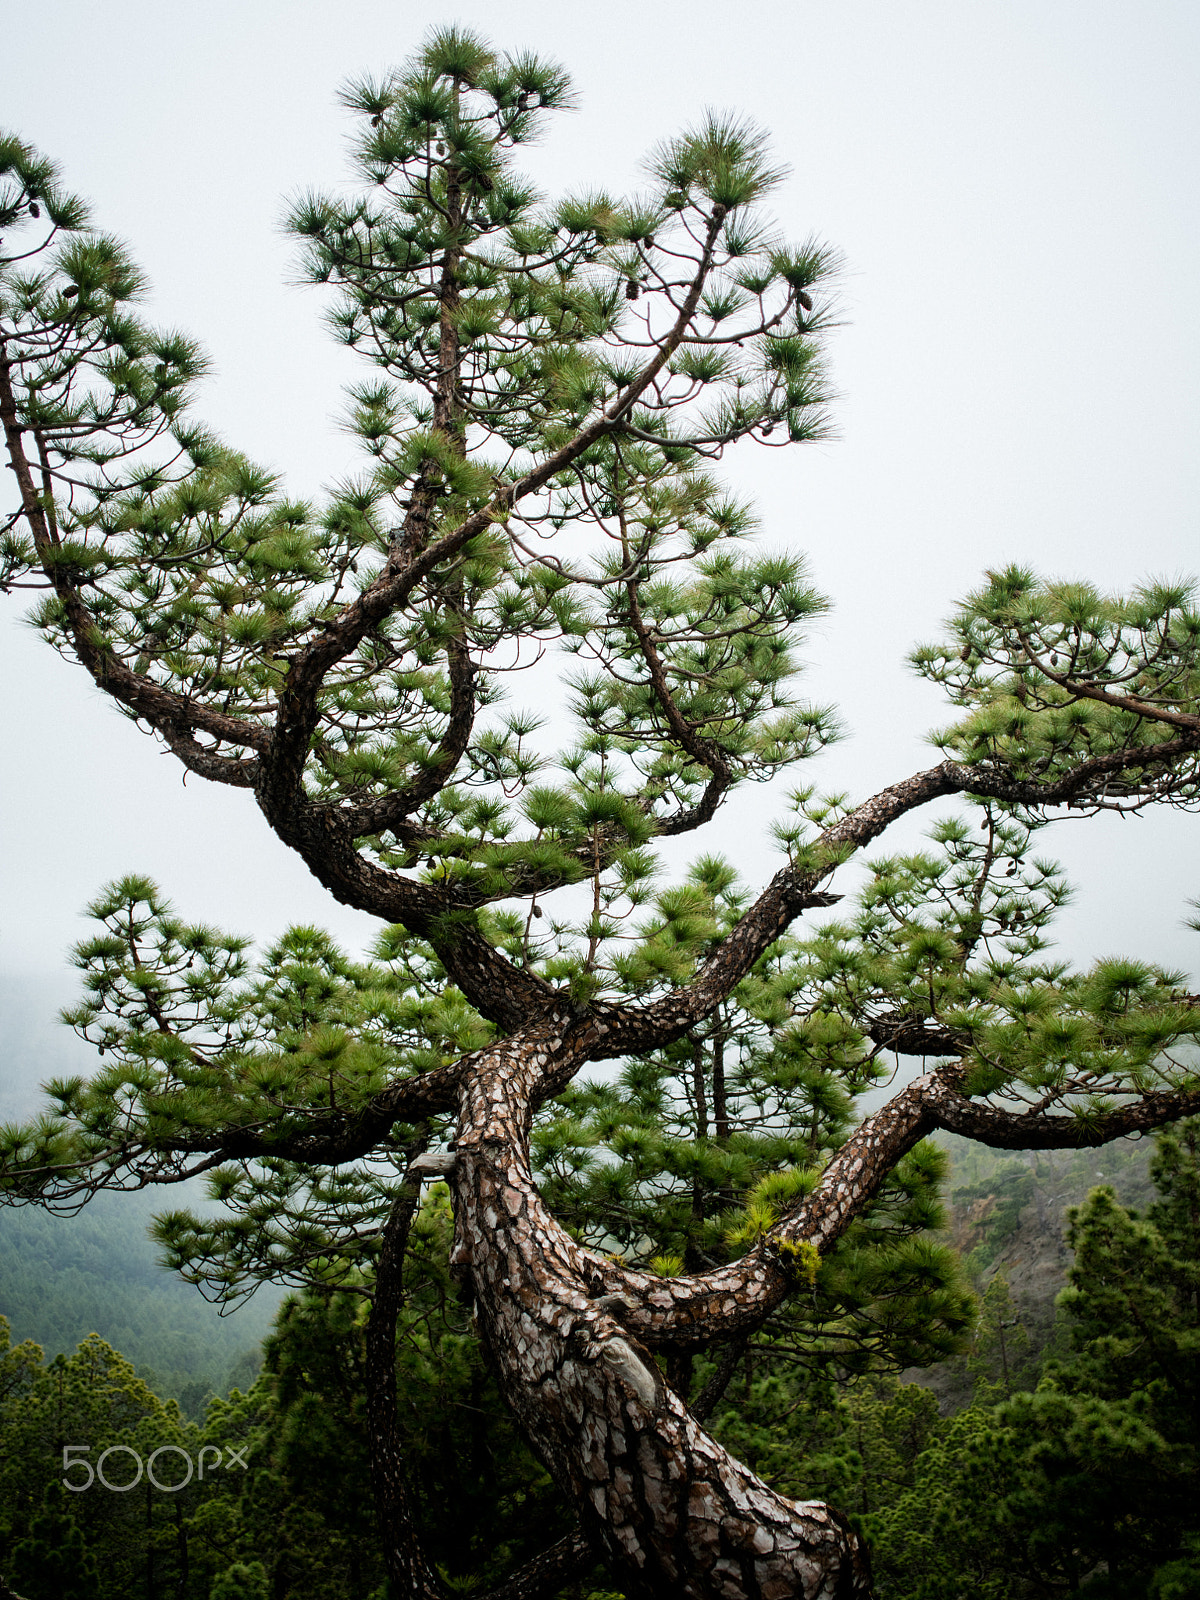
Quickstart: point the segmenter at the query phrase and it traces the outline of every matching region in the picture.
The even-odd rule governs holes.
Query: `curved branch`
[[[1046,785],[1015,779],[999,771],[947,761],[880,791],[820,835],[803,866],[785,866],[775,877],[689,984],[641,1007],[599,1002],[591,1009],[604,1037],[593,1060],[662,1047],[707,1016],[750,970],[757,959],[804,910],[827,906],[837,899],[818,888],[848,854],[871,842],[899,817],[938,798],[961,792],[1036,806],[1069,805],[1099,790],[1125,767],[1165,764],[1200,747],[1200,735],[1190,735],[1146,749],[1127,749],[1088,759],[1062,778]],[[454,982],[481,1013],[511,1031],[561,1002],[562,995],[543,979],[509,961],[484,938],[470,916],[470,902],[450,891],[421,884],[368,862],[353,847],[349,828],[337,810],[307,804],[272,821],[281,838],[300,853],[316,876],[343,902],[398,923],[431,942]]]
[[[161,734],[168,746],[189,771],[193,771],[199,776],[231,786],[253,789],[259,768],[259,759],[227,757],[200,744],[189,731],[166,724],[154,722],[155,729]]]
[[[336,808],[308,803],[273,824],[279,837],[302,857],[316,878],[340,901],[403,927],[432,944],[448,975],[483,1016],[510,1031],[554,1005],[560,998],[553,986],[526,968],[515,965],[489,943],[477,927],[468,901],[466,909],[450,887],[423,884],[374,864],[354,849],[349,830]]]
[[[959,1055],[970,1046],[970,1036],[964,1030],[950,1029],[927,1020],[898,1013],[893,1013],[874,1019],[866,1029],[866,1035],[876,1047],[902,1055],[920,1057]]]
[[[447,648],[451,699],[450,716],[441,741],[433,758],[416,779],[401,790],[340,809],[338,814],[352,838],[374,835],[401,824],[419,806],[436,795],[448,783],[467,748],[474,723],[475,707],[474,683],[475,669],[463,639],[458,635],[450,640]]]
[[[1164,766],[1200,751],[1200,730],[1155,744],[1130,746],[1084,759],[1074,770],[1051,782],[1015,778],[1001,766],[946,763],[946,769],[954,774],[953,791],[1020,804],[1034,808],[1081,805],[1100,800],[1111,791],[1113,781],[1126,771]],[[1160,792],[1159,785],[1143,780],[1117,792],[1129,796],[1145,793],[1148,797]],[[1195,774],[1180,783],[1195,783]]]
[[[1131,1134],[1150,1131],[1200,1108],[1200,1089],[1148,1093],[1132,1104],[1094,1117],[1011,1113],[971,1101],[958,1087],[964,1068],[957,1062],[916,1079],[863,1124],[831,1160],[818,1186],[738,1261],[705,1274],[669,1279],[631,1271],[597,1256],[592,1278],[596,1290],[619,1296],[625,1304],[621,1322],[649,1345],[680,1344],[696,1347],[755,1329],[795,1288],[788,1247],[806,1241],[824,1255],[881,1189],[900,1158],[938,1127],[993,1146],[1015,1150],[1094,1147]]]
[[[126,1139],[80,1159],[44,1164],[0,1164],[0,1204],[41,1203],[51,1205],[78,1197],[84,1199],[103,1188],[126,1188],[184,1181],[231,1160],[284,1159],[307,1164],[336,1166],[367,1156],[379,1146],[396,1122],[416,1122],[452,1112],[456,1107],[464,1064],[469,1057],[426,1074],[398,1081],[374,1096],[360,1111],[349,1114],[331,1110],[238,1128],[172,1138]],[[204,1156],[200,1163],[180,1169],[178,1161],[188,1156]]]
[[[930,1090],[927,1099],[939,1127],[992,1147],[1017,1150],[1093,1148],[1123,1137],[1146,1133],[1195,1112],[1200,1105],[1200,1088],[1146,1092],[1130,1103],[1096,1115],[1064,1113],[1056,1114],[1011,1112],[971,1100],[955,1088],[949,1073],[935,1074],[936,1086]]]
[[[1028,659],[1040,673],[1076,698],[1086,699],[1183,730],[1200,733],[1200,716],[1171,710],[1131,695],[1117,694],[1070,673],[1056,671],[1047,660],[1040,656],[1030,641],[1025,630],[1018,627],[1016,633]]]
[[[835,899],[817,888],[851,852],[871,842],[899,817],[938,798],[956,793],[1005,800],[1033,807],[1074,805],[1103,792],[1115,776],[1125,769],[1165,764],[1200,750],[1200,732],[1146,748],[1129,748],[1084,760],[1074,771],[1048,784],[1016,779],[1001,771],[947,761],[882,790],[824,832],[806,854],[815,866],[788,866],[779,872],[690,983],[644,1007],[598,1004],[593,1010],[606,1027],[605,1057],[657,1048],[672,1041],[710,1013],[803,910],[828,905]]]
[[[818,886],[850,852],[871,841],[906,812],[959,789],[957,770],[947,762],[879,792],[821,835],[809,856],[819,864],[809,867],[789,866],[781,869],[689,984],[644,1007],[597,1005],[594,1012],[607,1030],[604,1052],[607,1056],[656,1048],[672,1041],[710,1013],[748,973],[756,961],[803,910],[831,905],[840,897],[819,892]]]
[[[929,1077],[916,1080],[865,1122],[831,1160],[817,1188],[739,1260],[703,1274],[667,1279],[621,1267],[600,1257],[592,1275],[595,1287],[624,1298],[623,1324],[651,1346],[672,1343],[695,1348],[753,1330],[794,1291],[794,1275],[784,1245],[805,1240],[823,1253],[838,1239],[865,1204],[879,1192],[896,1162],[937,1125],[923,1097]]]
[[[656,829],[658,837],[674,837],[692,831],[710,821],[718,809],[728,787],[728,775],[715,772],[710,778],[699,800],[695,805],[657,822]]]
[[[631,578],[625,585],[632,626],[657,700],[669,727],[682,748],[699,764],[707,767],[712,775],[709,790],[718,782],[723,790],[729,783],[732,776],[723,752],[710,740],[701,736],[683,716],[671,694],[662,660],[642,616],[637,595],[637,582]]]

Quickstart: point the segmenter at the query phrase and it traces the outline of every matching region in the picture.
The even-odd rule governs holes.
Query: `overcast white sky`
[[[843,252],[845,324],[829,351],[841,400],[837,443],[741,458],[732,469],[761,505],[766,542],[800,544],[836,611],[810,645],[813,695],[840,701],[853,736],[819,763],[818,781],[862,795],[931,762],[923,734],[944,716],[938,696],[906,675],[902,660],[988,567],[1015,559],[1110,586],[1199,569],[1200,458],[1197,453],[1200,6],[1033,0],[880,0],[572,5],[539,0],[461,0],[460,4],[214,0],[205,5],[57,0],[7,10],[2,121],[56,159],[105,227],[126,238],[152,278],[154,316],[199,336],[215,361],[199,407],[209,424],[310,495],[353,463],[333,420],[356,363],[322,332],[318,294],[289,284],[289,248],[278,227],[286,196],[346,178],[338,86],[347,76],[400,62],[433,22],[465,21],[505,48],[534,47],[565,62],[580,88],[580,111],[561,118],[528,162],[546,189],[636,185],[639,156],[708,106],[749,112],[766,125],[791,173],[774,206],[787,234],[820,234]],[[181,784],[179,769],[19,625],[20,606],[0,608],[3,736],[0,972],[49,978],[69,998],[63,952],[83,931],[78,912],[103,882],[125,870],[153,873],[185,912],[266,937],[295,919],[322,922],[361,946],[371,922],[335,905],[265,828],[245,795]],[[1187,897],[1200,891],[1196,819],[1172,815],[1158,820],[1075,822],[1054,829],[1044,848],[1065,858],[1080,892],[1064,938],[1079,959],[1121,948],[1196,968],[1195,938],[1179,928]],[[771,872],[760,803],[726,813],[708,846],[729,850],[758,881]]]

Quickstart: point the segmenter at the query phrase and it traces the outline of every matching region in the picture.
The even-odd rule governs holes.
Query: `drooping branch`
[[[53,1155],[43,1162],[28,1160],[0,1165],[0,1193],[6,1203],[37,1202],[51,1207],[85,1199],[102,1188],[132,1188],[186,1181],[228,1161],[271,1159],[335,1167],[361,1158],[379,1148],[396,1122],[416,1123],[455,1110],[464,1061],[457,1061],[442,1068],[393,1083],[356,1111],[323,1110],[282,1115],[246,1126],[135,1136],[62,1157]],[[203,1158],[189,1164],[187,1157]]]
[[[62,544],[37,487],[22,440],[26,430],[20,418],[4,342],[0,340],[0,408],[10,465],[17,481],[23,515],[31,531],[42,569],[64,611],[76,655],[97,686],[160,732],[178,757],[192,770],[215,781],[246,788],[252,783],[256,762],[225,756],[200,746],[193,736],[198,730],[219,741],[253,749],[261,755],[269,747],[270,735],[264,727],[175,693],[128,668],[109,644],[62,563],[55,558]]]
[[[928,1100],[939,1127],[994,1148],[1022,1150],[1095,1148],[1121,1138],[1149,1133],[1168,1123],[1195,1113],[1200,1104],[1200,1088],[1143,1092],[1135,1101],[1101,1112],[1045,1114],[1014,1112],[972,1100],[955,1089],[948,1077],[937,1077],[936,1085],[929,1090]]]

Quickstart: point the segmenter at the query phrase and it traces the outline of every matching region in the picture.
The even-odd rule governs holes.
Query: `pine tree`
[[[57,1600],[60,1594],[79,1593],[108,1600],[155,1587],[153,1582],[180,1581],[187,1564],[181,1557],[180,1522],[193,1509],[199,1484],[184,1488],[179,1495],[153,1492],[148,1467],[156,1450],[167,1450],[152,1467],[162,1483],[180,1482],[185,1475],[183,1456],[195,1457],[199,1431],[183,1422],[176,1403],[162,1401],[124,1358],[93,1333],[72,1352],[44,1363],[40,1347],[27,1342],[10,1349],[7,1322],[0,1316],[0,1523],[0,1558],[17,1591],[31,1600]],[[61,1551],[52,1561],[47,1549]]]
[[[394,1354],[406,1252],[423,1176],[445,1175],[456,1211],[452,1264],[471,1298],[505,1401],[580,1515],[581,1531],[526,1567],[511,1593],[542,1593],[599,1551],[631,1591],[719,1597],[870,1588],[864,1551],[840,1513],[772,1492],[706,1433],[681,1376],[688,1359],[741,1339],[818,1290],[805,1338],[888,1296],[879,1269],[947,1291],[945,1271],[912,1244],[931,1174],[919,1143],[938,1126],[1013,1149],[1090,1144],[1173,1120],[1195,1105],[1194,1012],[1179,975],[1124,961],[1075,974],[1043,953],[1062,878],[1029,847],[1046,813],[1196,800],[1200,625],[1188,586],[1155,584],[1120,597],[1012,569],[992,575],[913,661],[961,713],[937,738],[944,759],[858,803],[801,789],[778,834],[788,859],[765,889],[736,906],[705,864],[674,888],[655,884],[662,842],[703,828],[740,786],[796,767],[835,738],[833,713],[795,695],[803,628],[823,609],[797,555],[756,546],[752,511],[723,488],[714,465],[735,444],[798,444],[825,432],[832,253],[779,238],[762,208],[778,176],[757,128],[714,116],[652,153],[644,196],[542,199],[516,169],[520,149],[571,96],[561,70],[451,28],[432,35],[407,68],[351,87],[362,194],[304,199],[291,216],[312,279],[333,294],[332,328],[372,369],[349,398],[366,470],[313,508],[190,419],[187,396],[204,363],[195,345],[138,319],[138,272],[19,140],[1,150],[0,411],[18,498],[2,538],[0,581],[45,587],[37,625],[195,775],[239,789],[333,895],[378,917],[386,930],[371,962],[351,964],[311,930],[291,933],[253,973],[242,941],[182,923],[144,881],[121,884],[96,908],[105,932],[79,955],[90,989],[75,1019],[109,1057],[96,1079],[55,1084],[51,1113],[0,1149],[5,1197],[71,1205],[98,1187],[208,1172],[232,1219],[213,1230],[168,1217],[162,1234],[176,1262],[228,1289],[259,1270],[317,1280],[367,1263],[373,1287],[364,1361],[377,1496],[392,1582],[408,1594],[438,1594],[396,1442]],[[589,1226],[563,1227],[535,1182],[534,1124],[589,1064],[609,1060],[636,1082],[632,1128],[603,1135],[629,1169],[637,1134],[662,1179],[654,1259],[621,1259]],[[972,808],[939,827],[935,853],[878,862],[854,917],[774,955],[799,917],[831,905],[836,871],[911,810],[956,796]],[[716,1071],[728,1028],[753,1062],[739,1104],[784,1104],[774,1159],[806,1170],[765,1171],[763,1129],[725,1133]],[[847,1102],[891,1052],[935,1062],[856,1129]],[[525,670],[535,697],[565,691],[554,720],[505,704],[501,688]],[[688,1098],[692,1123],[645,1137],[647,1107]],[[577,1090],[585,1136],[598,1138],[608,1112],[598,1091]],[[741,1213],[740,1256],[718,1244],[715,1205]],[[573,672],[536,676],[545,654],[577,656]],[[568,1208],[588,1185],[577,1164],[559,1185]]]
[[[270,1593],[266,1572],[261,1562],[235,1562],[214,1581],[210,1591],[210,1600],[269,1600]]]
[[[989,1281],[982,1297],[979,1315],[966,1368],[974,1383],[974,1397],[977,1404],[1010,1398],[1017,1387],[1026,1387],[1025,1379],[1036,1378],[1036,1366],[1030,1374],[1029,1339],[1005,1274],[1001,1268]]]
[[[86,1549],[66,1491],[58,1483],[47,1486],[40,1512],[32,1519],[27,1536],[14,1546],[12,1557],[14,1579],[32,1600],[88,1600],[96,1594],[98,1575],[95,1562]]]

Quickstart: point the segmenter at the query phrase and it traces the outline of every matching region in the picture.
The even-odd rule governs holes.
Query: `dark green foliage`
[[[449,1578],[465,1584],[473,1573],[477,1583],[497,1582],[507,1570],[529,1558],[571,1530],[574,1514],[542,1465],[531,1455],[501,1398],[468,1307],[450,1276],[448,1262],[453,1226],[448,1190],[436,1185],[414,1222],[406,1271],[407,1300],[400,1322],[397,1357],[400,1404],[398,1421],[403,1452],[419,1502],[430,1553]]]
[[[309,1583],[328,1592],[367,1593],[382,1577],[368,1466],[362,1376],[361,1300],[328,1298],[286,1301],[264,1349],[264,1370],[257,1398],[265,1425],[256,1445],[253,1473],[239,1485],[243,1516],[253,1514],[254,1539],[248,1550],[265,1561],[272,1576],[286,1571],[290,1588]],[[262,1518],[262,1499],[275,1503],[269,1526]]]
[[[955,1418],[918,1465],[916,1485],[880,1526],[877,1552],[887,1578],[884,1593],[905,1600],[951,1600],[966,1582],[984,1598],[1052,1596],[1077,1588],[1104,1600],[1191,1593],[1200,1578],[1200,1458],[1200,1298],[1200,1125],[1190,1120],[1159,1137],[1151,1171],[1160,1194],[1143,1220],[1119,1205],[1110,1189],[1098,1189],[1071,1217],[1069,1236],[1077,1254],[1060,1307],[1073,1347],[1069,1356],[1051,1360],[1035,1392],[1017,1393],[993,1409],[976,1405]]]
[[[1077,1258],[1063,1302],[1078,1353],[1069,1368],[1070,1380],[1109,1397],[1137,1393],[1149,1396],[1161,1423],[1182,1438],[1200,1438],[1200,1125],[1193,1119],[1158,1137],[1150,1171],[1159,1194],[1142,1221],[1119,1205],[1110,1189],[1097,1190],[1082,1209],[1071,1214],[1069,1236]]]
[[[0,1569],[29,1600],[56,1600],[77,1590],[89,1600],[125,1600],[130,1593],[174,1594],[181,1600],[201,1600],[211,1594],[363,1600],[383,1581],[369,1493],[362,1426],[336,1368],[347,1352],[332,1342],[340,1330],[327,1322],[323,1345],[285,1320],[267,1348],[271,1367],[250,1391],[213,1402],[203,1428],[182,1423],[176,1406],[159,1401],[116,1353],[93,1336],[73,1354],[43,1365],[40,1349],[27,1345],[0,1349]],[[149,1482],[151,1457],[166,1448],[154,1465],[159,1484],[186,1483],[175,1493]],[[125,1493],[118,1486],[138,1479],[137,1455],[143,1465],[141,1481]],[[63,1444],[74,1448],[64,1468]]]
[[[44,1493],[42,1510],[29,1521],[27,1535],[12,1547],[11,1566],[13,1581],[29,1600],[94,1600],[99,1584],[96,1562],[87,1550],[83,1536],[74,1517],[69,1492],[52,1482]]]
[[[239,1562],[232,1565],[214,1579],[209,1589],[209,1600],[271,1600],[268,1573],[260,1561]]]
[[[264,1349],[263,1372],[248,1392],[212,1401],[202,1429],[183,1424],[174,1405],[163,1405],[115,1352],[94,1337],[48,1366],[32,1344],[10,1348],[0,1323],[0,1571],[30,1579],[16,1586],[33,1600],[57,1600],[78,1579],[90,1600],[125,1600],[153,1568],[165,1590],[185,1597],[270,1595],[275,1600],[364,1600],[381,1589],[383,1571],[370,1482],[362,1370],[365,1302],[357,1293],[311,1291],[285,1303]],[[571,1528],[570,1510],[514,1430],[447,1271],[449,1212],[444,1189],[434,1194],[415,1225],[409,1267],[410,1292],[397,1347],[401,1444],[422,1510],[429,1550],[450,1584],[490,1582]],[[208,1468],[177,1495],[139,1486],[127,1496],[96,1483],[77,1496],[62,1488],[62,1443],[91,1447],[73,1454],[67,1481],[82,1483],[105,1449],[118,1446],[104,1473],[119,1484],[137,1472],[126,1446],[147,1460],[154,1449],[175,1443]],[[166,1459],[157,1472],[167,1482],[182,1475],[183,1459]],[[60,1552],[53,1562],[43,1559],[48,1542]],[[245,1470],[227,1453],[241,1451]]]
[[[746,1358],[714,1420],[713,1433],[773,1487],[797,1499],[825,1499],[852,1515],[869,1535],[880,1513],[897,1501],[914,1480],[915,1465],[937,1431],[937,1402],[927,1390],[901,1382],[892,1374],[868,1374],[841,1386],[803,1369],[760,1360],[757,1351]]]
[[[92,1585],[87,1594],[117,1600],[141,1587],[150,1561],[169,1560],[176,1542],[173,1496],[151,1492],[146,1480],[127,1492],[106,1489],[97,1480],[85,1487],[92,1469],[118,1486],[136,1480],[135,1454],[145,1462],[154,1450],[167,1445],[194,1452],[200,1431],[182,1421],[177,1405],[161,1401],[135,1374],[129,1363],[93,1334],[74,1353],[43,1364],[41,1349],[28,1342],[11,1348],[6,1321],[0,1317],[0,1573],[17,1567],[32,1580],[31,1600],[59,1600],[55,1583]],[[62,1541],[62,1570],[42,1561],[43,1547]],[[158,1474],[166,1482],[182,1467],[181,1457],[161,1459]],[[64,1482],[81,1487],[75,1493],[63,1487]]]

